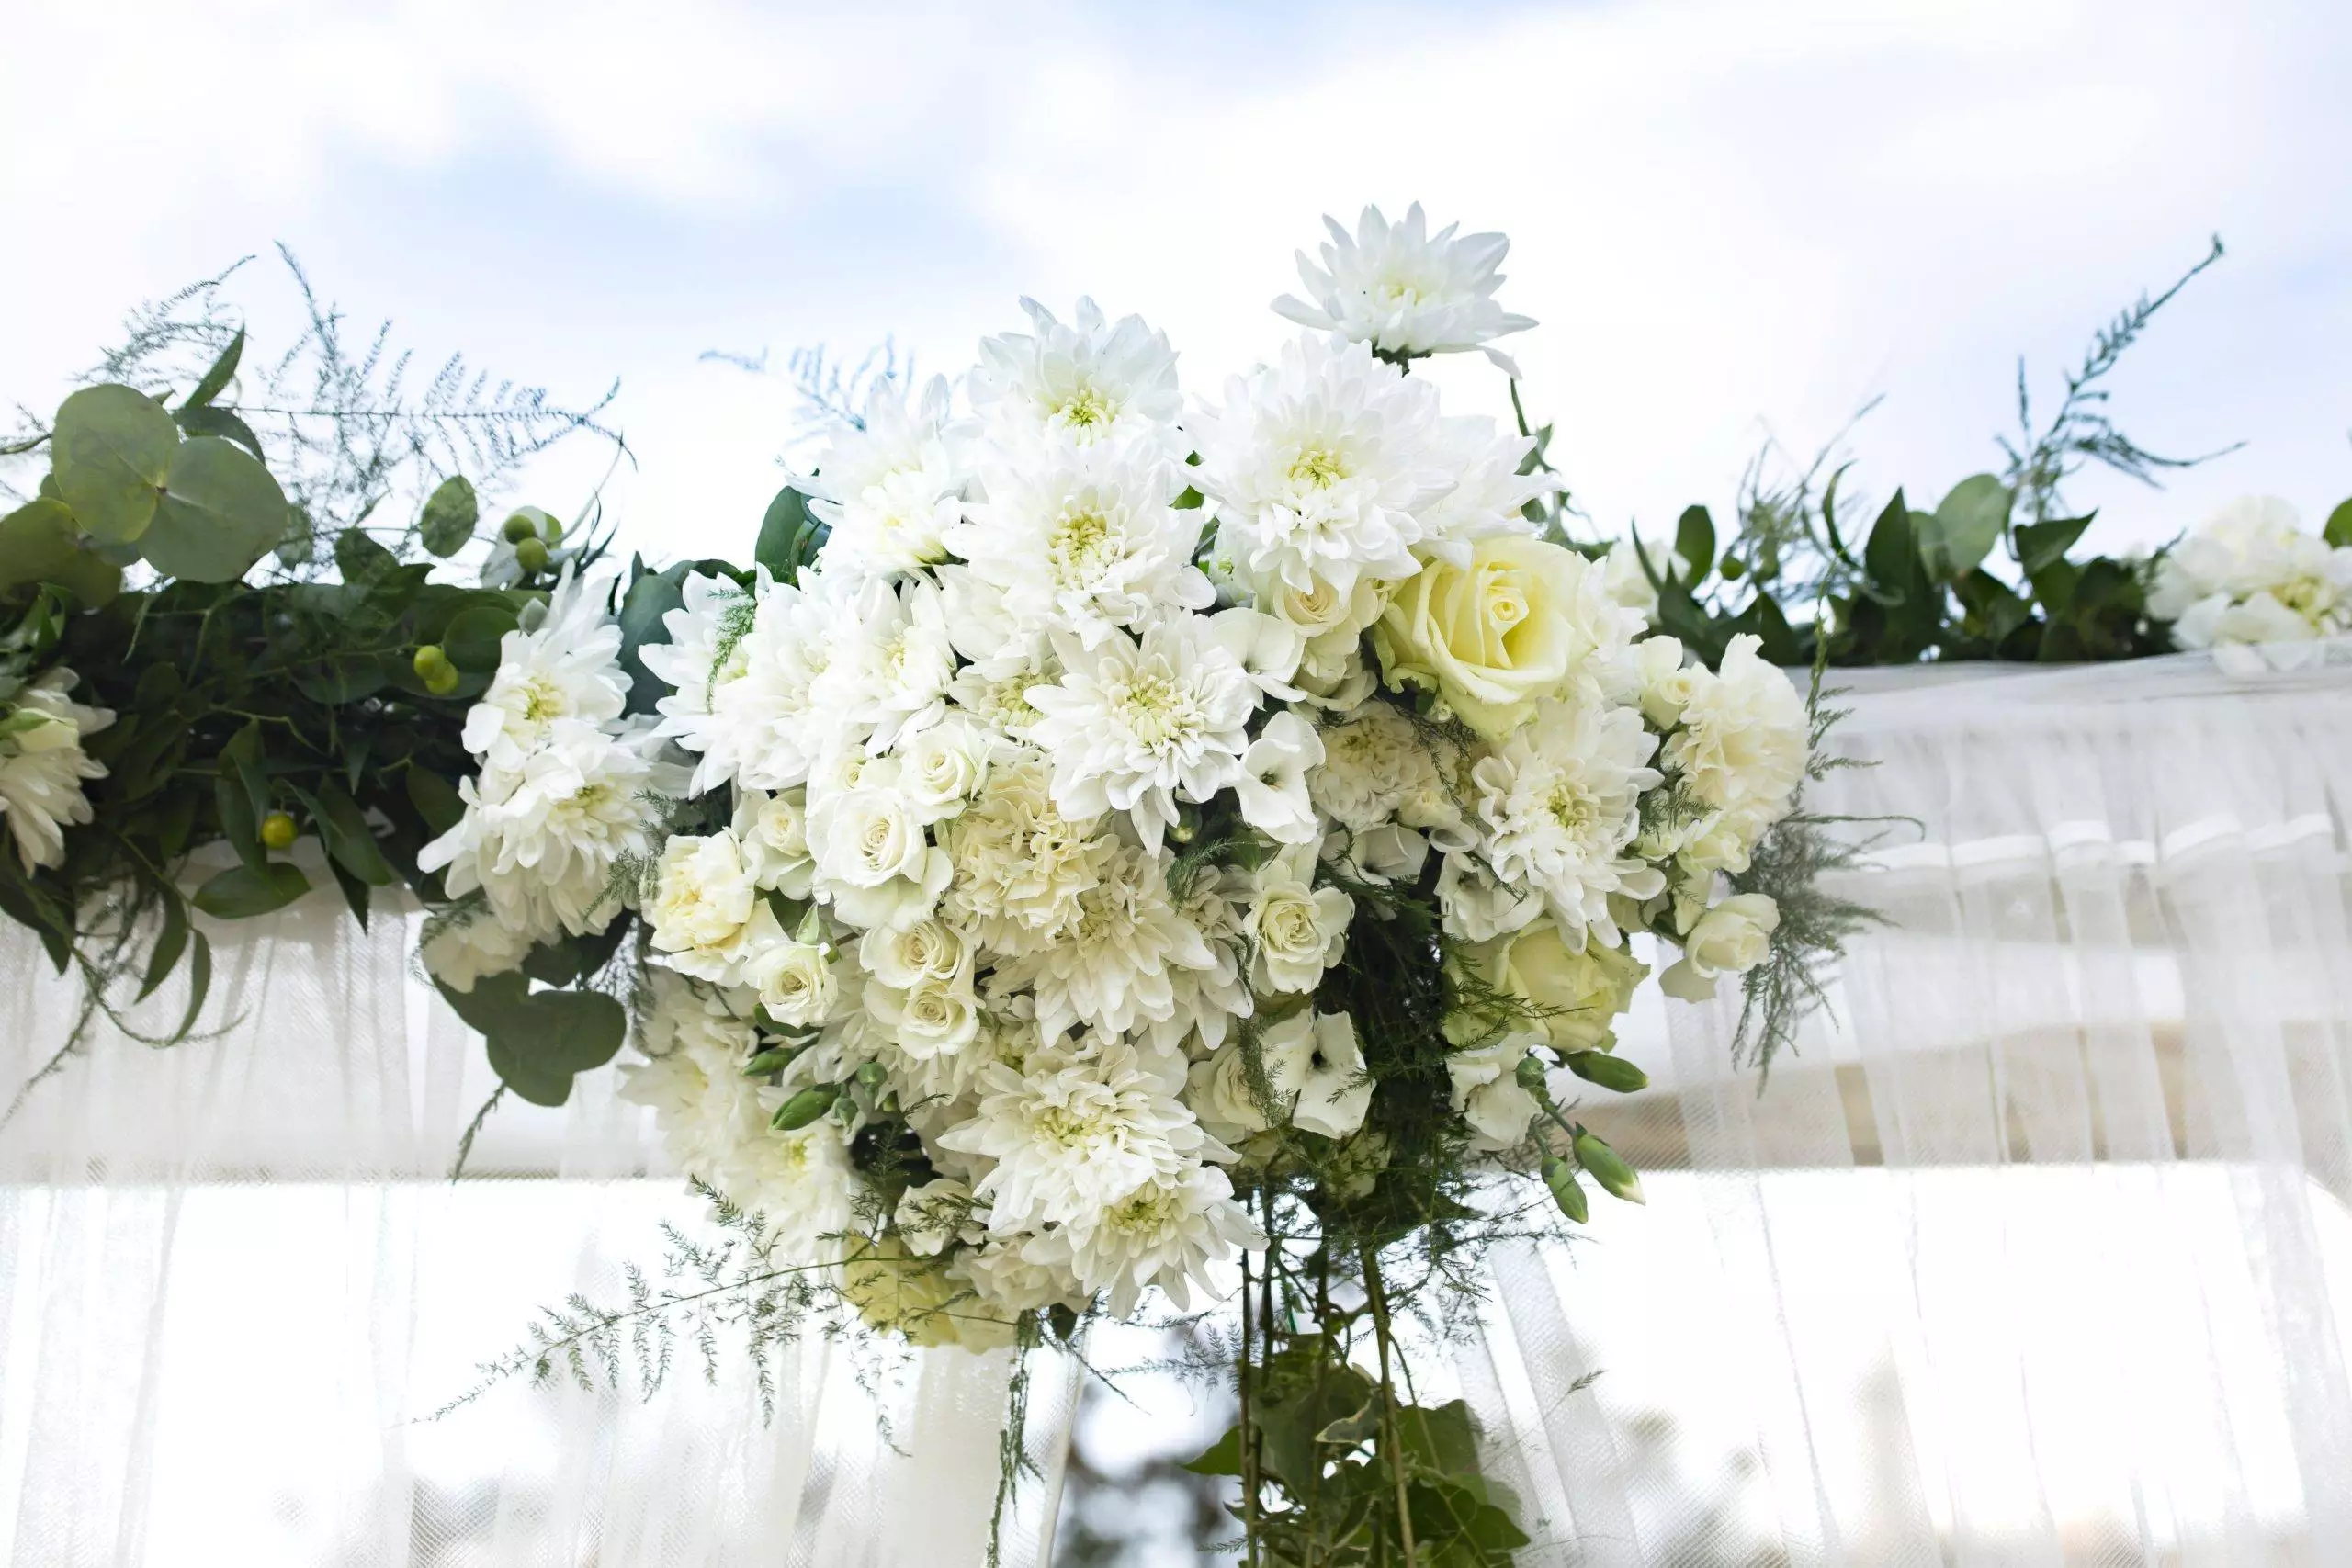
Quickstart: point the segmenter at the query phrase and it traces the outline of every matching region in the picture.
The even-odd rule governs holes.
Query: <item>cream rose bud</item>
[[[906,926],[929,916],[953,873],[946,852],[933,847],[900,791],[888,784],[863,784],[824,798],[810,810],[808,833],[815,857],[819,894],[831,901],[842,919],[860,927]]]
[[[786,940],[763,944],[742,964],[743,983],[756,989],[762,1008],[781,1024],[795,1028],[814,1028],[830,1021],[839,1002],[840,990],[829,944]]]
[[[927,823],[958,815],[986,784],[992,747],[989,735],[979,726],[951,718],[926,728],[900,744],[899,787],[915,817]]]
[[[1325,970],[1339,960],[1354,905],[1340,888],[1312,886],[1316,845],[1296,845],[1272,859],[1256,873],[1242,923],[1255,953],[1253,977],[1259,990],[1272,993],[1296,993],[1314,990]]]
[[[1392,689],[1408,682],[1435,690],[1442,703],[1482,736],[1498,740],[1530,716],[1538,702],[1566,685],[1596,639],[1576,623],[1586,560],[1569,549],[1523,536],[1500,535],[1476,541],[1467,567],[1436,560],[1402,584],[1374,630],[1374,649]]]
[[[760,887],[777,891],[793,899],[806,899],[809,894],[815,868],[808,842],[805,795],[799,788],[773,795],[758,790],[739,788],[730,829],[738,841],[745,866]]]
[[[944,1178],[905,1190],[893,1214],[898,1234],[910,1253],[922,1257],[935,1257],[956,1242],[977,1243],[985,1235],[985,1228],[973,1221],[973,1194],[966,1182]]]
[[[857,942],[860,964],[884,985],[905,990],[927,980],[950,985],[968,980],[973,956],[970,945],[958,931],[935,918],[922,919],[900,930],[886,929],[865,932]]]
[[[1532,1095],[1517,1082],[1516,1072],[1534,1042],[1534,1036],[1516,1033],[1485,1045],[1452,1053],[1446,1060],[1452,1086],[1451,1103],[1478,1134],[1472,1147],[1486,1151],[1511,1148],[1525,1139],[1539,1108]]]
[[[751,917],[759,888],[744,867],[733,832],[723,830],[709,836],[679,835],[670,840],[659,859],[654,896],[645,910],[651,931],[651,943],[657,950],[672,953],[718,949],[732,942]]]
[[[1473,974],[1498,991],[1526,1002],[1541,1015],[1532,1021],[1561,1050],[1607,1049],[1612,1042],[1613,1019],[1626,1010],[1648,968],[1623,949],[1590,941],[1572,949],[1553,919],[1545,916],[1515,933],[1465,948],[1461,960]]]
[[[905,989],[876,984],[866,985],[863,995],[867,1014],[888,1032],[898,1048],[908,1056],[920,1062],[959,1052],[978,1035],[979,1017],[975,999],[967,988],[926,978]]]
[[[1702,915],[1683,941],[1684,956],[1661,976],[1661,988],[1670,995],[1688,1001],[1704,1001],[1713,995],[1718,976],[1745,973],[1763,961],[1769,952],[1770,937],[1781,920],[1775,902],[1766,894],[1740,894],[1727,898]]]
[[[1212,1136],[1224,1143],[1236,1143],[1252,1134],[1265,1131],[1270,1124],[1249,1091],[1245,1058],[1240,1042],[1235,1039],[1190,1066],[1185,1100]],[[1261,1062],[1267,1068],[1271,1081],[1272,1066],[1261,1056]]]

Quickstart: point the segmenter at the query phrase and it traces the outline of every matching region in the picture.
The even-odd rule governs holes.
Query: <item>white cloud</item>
[[[2277,489],[2317,512],[2351,487],[2339,369],[2352,333],[2352,247],[2332,160],[2346,140],[2339,68],[2352,27],[2324,13],[2235,15],[2177,0],[1615,4],[1542,12],[1340,7],[1306,18],[1220,11],[1121,15],[1057,5],[783,9],[715,4],[218,4],[205,9],[51,1],[18,7],[0,79],[0,199],[43,238],[0,255],[0,287],[47,308],[24,317],[10,392],[38,400],[125,304],[283,234],[359,314],[396,310],[425,343],[459,342],[500,367],[578,387],[623,374],[623,417],[644,467],[613,491],[627,533],[661,554],[741,549],[775,478],[789,397],[693,357],[703,347],[863,343],[890,328],[948,369],[1027,292],[1063,305],[1080,291],[1169,328],[1201,393],[1286,330],[1266,309],[1323,211],[1423,199],[1435,218],[1513,235],[1507,302],[1544,321],[1518,350],[1584,502],[1601,524],[1659,523],[1696,498],[1721,505],[1766,424],[1800,447],[1827,434],[1871,392],[1891,394],[1858,437],[1871,482],[1930,493],[1990,461],[2018,350],[2048,373],[2136,288],[2166,280],[2220,227],[2234,252],[2127,363],[2117,412],[2154,445],[2257,445],[2164,497],[2094,483],[2113,540],[2162,536],[2220,494]],[[1491,406],[1499,389],[1471,366],[1445,367],[1448,391]],[[542,482],[584,485],[586,457]]]

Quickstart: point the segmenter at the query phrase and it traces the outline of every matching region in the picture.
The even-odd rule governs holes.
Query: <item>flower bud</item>
[[[1630,1166],[1607,1144],[1589,1132],[1579,1131],[1575,1136],[1573,1147],[1577,1161],[1604,1190],[1623,1201],[1638,1203],[1645,1202],[1638,1177]]]
[[[260,824],[259,834],[262,843],[271,850],[283,851],[291,847],[297,836],[297,824],[291,816],[283,812],[271,812],[265,817]]]
[[[1589,1220],[1589,1201],[1576,1178],[1574,1166],[1570,1162],[1556,1156],[1547,1156],[1542,1167],[1543,1179],[1564,1215],[1574,1223],[1583,1224]]]
[[[774,1129],[784,1132],[797,1131],[813,1122],[833,1105],[839,1094],[838,1086],[819,1085],[801,1090],[786,1100],[774,1114],[771,1124]]]
[[[744,1064],[742,1070],[745,1076],[752,1077],[767,1077],[783,1069],[798,1053],[791,1047],[774,1047],[758,1052]]]
[[[1537,1056],[1531,1053],[1521,1059],[1515,1071],[1515,1077],[1520,1087],[1540,1100],[1546,1096],[1546,1073],[1544,1066]]]
[[[1629,1061],[1601,1051],[1582,1051],[1566,1054],[1566,1066],[1578,1077],[1600,1087],[1620,1093],[1634,1093],[1646,1088],[1649,1081],[1645,1071]]]
[[[879,1062],[869,1061],[862,1064],[855,1069],[855,1080],[869,1091],[877,1090],[885,1081],[885,1070]]]

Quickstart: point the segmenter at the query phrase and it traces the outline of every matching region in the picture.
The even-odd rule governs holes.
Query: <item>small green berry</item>
[[[445,671],[452,671],[453,667],[445,651],[439,645],[429,644],[419,646],[412,659],[413,670],[419,679],[430,684]]]
[[[297,824],[291,816],[283,812],[270,812],[261,822],[259,831],[262,843],[272,851],[283,851],[291,847],[297,836]]]
[[[524,513],[517,512],[507,518],[503,525],[503,536],[508,542],[519,544],[526,539],[535,537],[538,531],[532,518]]]
[[[544,571],[549,564],[550,554],[547,545],[535,535],[520,540],[515,546],[516,560],[526,572],[536,574]]]

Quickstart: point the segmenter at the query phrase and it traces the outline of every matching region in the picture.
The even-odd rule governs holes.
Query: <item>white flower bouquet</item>
[[[1460,1425],[1460,1407],[1419,1411],[1395,1395],[1390,1314],[1417,1304],[1381,1268],[1416,1272],[1529,1213],[1492,1184],[1521,1172],[1550,1224],[1587,1214],[1584,1179],[1638,1201],[1634,1173],[1571,1113],[1577,1092],[1643,1087],[1611,1032],[1646,972],[1638,934],[1679,950],[1661,983],[1694,1001],[1772,956],[1781,914],[1769,892],[1734,889],[1807,774],[1809,705],[1747,637],[1712,671],[1619,602],[1608,567],[1560,541],[1536,439],[1446,411],[1411,360],[1531,325],[1493,304],[1501,237],[1427,235],[1419,209],[1395,228],[1372,213],[1301,270],[1317,299],[1281,307],[1314,330],[1207,401],[1186,402],[1166,336],[1083,301],[1069,322],[1029,302],[1030,330],[989,339],[961,384],[881,381],[797,490],[791,548],[746,573],[711,566],[631,585],[645,683],[633,682],[606,588],[567,577],[532,624],[514,631],[463,738],[479,762],[459,822],[421,856],[459,902],[435,920],[424,959],[458,1003],[550,943],[599,943],[573,966],[641,963],[628,1096],[653,1108],[674,1156],[756,1238],[762,1271],[918,1345],[1001,1346],[1070,1335],[1087,1315],[1242,1299],[1245,1422],[1205,1464],[1243,1477],[1242,1515],[1273,1561],[1323,1537],[1436,1550],[1424,1492],[1461,1515],[1465,1551],[1506,1553],[1517,1531],[1451,1440],[1431,1449],[1396,1424]],[[1309,1479],[1263,1443],[1266,1411],[1304,1397],[1379,1419]],[[667,581],[675,601],[655,626],[635,589]]]
[[[2150,617],[2169,624],[2173,641],[2188,649],[2211,649],[2224,670],[2244,673],[2307,658],[2316,641],[2352,633],[2352,515],[2341,507],[2325,537],[2303,532],[2293,505],[2277,497],[2245,497],[2225,506],[2155,559],[2148,599]]]

